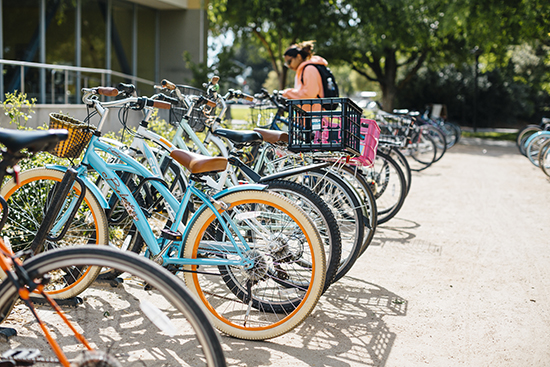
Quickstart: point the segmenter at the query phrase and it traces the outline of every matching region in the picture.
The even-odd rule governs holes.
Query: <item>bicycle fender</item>
[[[87,189],[90,190],[98,201],[102,208],[106,209],[110,207],[109,206],[105,198],[98,187],[86,177],[79,175],[78,177],[83,180],[85,184]],[[63,166],[57,165],[46,165],[45,168],[56,170],[61,172],[65,172],[68,168]]]
[[[263,176],[257,183],[261,183],[273,180],[285,178],[291,176],[314,169],[321,168],[328,166],[328,162],[321,163],[304,166],[282,171],[271,175]]]
[[[239,185],[230,187],[212,196],[215,200],[227,194],[229,194],[235,192],[247,190],[262,191],[266,189],[268,185],[256,184],[246,184],[242,185]]]
[[[230,187],[212,196],[213,199],[218,199],[228,194],[232,193],[246,190],[250,190],[261,191],[266,190],[267,185],[255,184],[244,184],[241,185]],[[192,217],[190,221],[186,226],[183,235],[183,243],[185,243],[190,230],[202,212],[208,208],[207,204],[203,203],[196,211]],[[180,255],[181,257],[183,252],[183,247]]]

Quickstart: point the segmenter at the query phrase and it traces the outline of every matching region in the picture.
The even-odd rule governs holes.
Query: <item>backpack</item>
[[[304,70],[307,66],[311,65],[315,66],[319,72],[321,76],[323,87],[324,94],[324,98],[335,98],[339,97],[339,93],[338,86],[334,77],[332,73],[329,68],[324,65],[316,64],[308,64],[304,66]],[[323,108],[327,110],[334,110],[338,107],[338,103],[323,103]],[[303,85],[303,71],[302,73],[301,81]]]

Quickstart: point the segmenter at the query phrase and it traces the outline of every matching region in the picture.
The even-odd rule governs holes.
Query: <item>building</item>
[[[5,92],[24,91],[29,98],[36,98],[38,111],[46,105],[72,105],[80,103],[80,88],[103,85],[113,86],[120,82],[129,82],[135,84],[141,94],[150,95],[154,92],[152,86],[165,78],[181,84],[191,77],[183,59],[184,52],[189,52],[194,62],[205,62],[207,53],[207,33],[206,0],[0,0],[0,95],[3,100]]]

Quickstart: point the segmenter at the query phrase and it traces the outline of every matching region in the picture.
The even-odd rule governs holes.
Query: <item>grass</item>
[[[517,133],[501,132],[480,132],[462,131],[462,137],[467,137],[487,139],[496,140],[516,141]]]
[[[237,106],[233,105],[232,107],[231,105],[231,113],[232,119],[250,121],[251,117],[251,112],[249,106]]]

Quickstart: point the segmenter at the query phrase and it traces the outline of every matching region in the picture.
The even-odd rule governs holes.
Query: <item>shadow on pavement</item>
[[[285,363],[291,356],[296,361],[295,365],[346,366],[384,366],[397,335],[389,329],[384,320],[384,316],[405,316],[407,312],[407,302],[391,291],[357,278],[347,276],[332,285],[324,295],[314,311],[301,326],[285,336],[262,342],[247,342],[223,336],[222,341],[228,349],[224,349],[229,365],[235,364],[250,366],[268,365],[270,361],[276,360],[277,355],[284,356]]]

